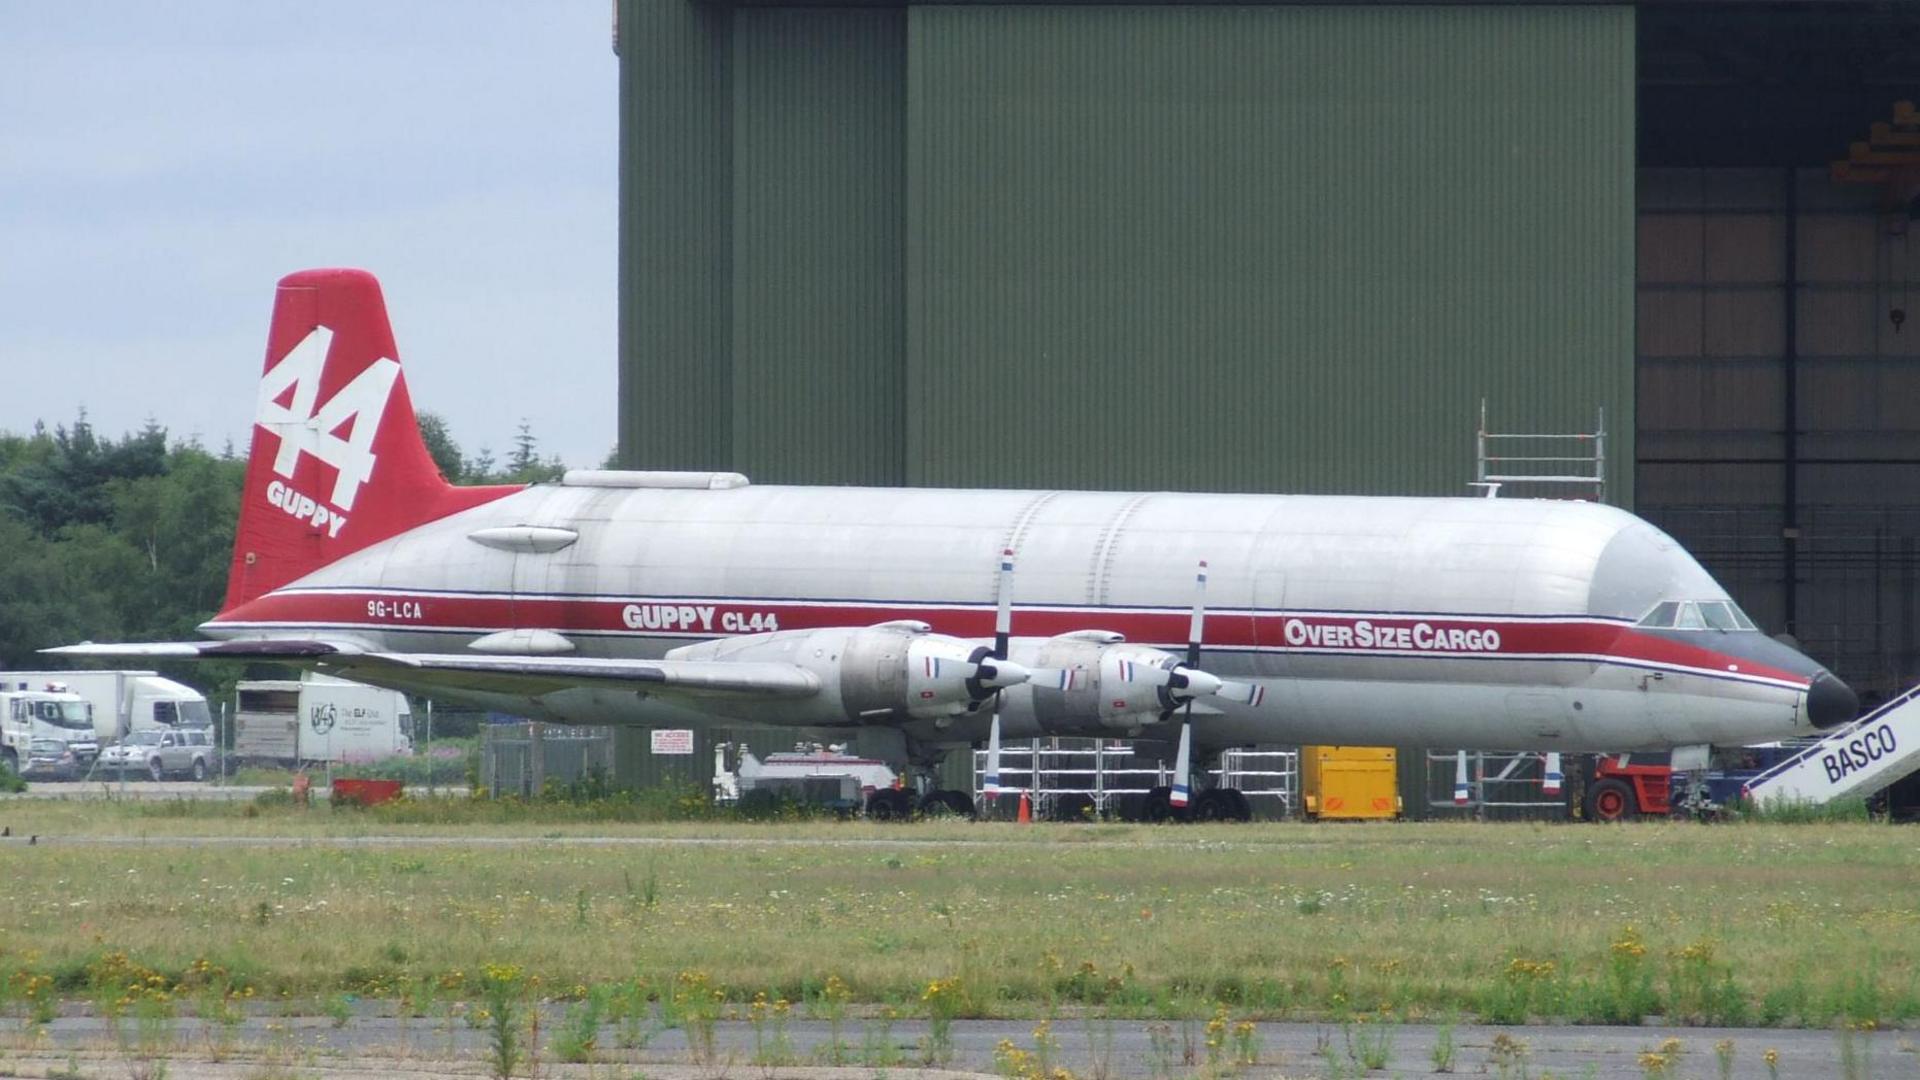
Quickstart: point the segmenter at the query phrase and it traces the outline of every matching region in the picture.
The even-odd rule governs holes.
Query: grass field
[[[0,822],[44,842],[0,849],[9,917],[0,923],[0,982],[16,1013],[47,997],[97,998],[132,971],[188,994],[212,973],[259,997],[480,995],[486,966],[519,968],[557,996],[717,987],[728,1001],[817,1002],[832,978],[857,1002],[924,1016],[929,983],[943,979],[960,1015],[1038,1016],[1082,1008],[1118,1015],[1202,1016],[1224,1002],[1239,1016],[1294,1019],[1372,1014],[1626,1022],[1657,1014],[1682,1023],[1798,1025],[1906,1022],[1920,1016],[1920,830],[1880,825],[1468,825],[1042,826],[567,822],[423,807],[385,815],[208,803],[145,805],[22,801],[0,804]],[[192,837],[284,838],[284,842],[200,843]]]

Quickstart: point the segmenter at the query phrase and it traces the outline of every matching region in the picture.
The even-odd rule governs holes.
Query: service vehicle
[[[863,807],[878,818],[905,817],[919,808],[913,794],[897,787],[900,777],[883,761],[847,753],[843,745],[802,744],[791,751],[769,753],[763,760],[744,747],[740,748],[738,768],[723,782],[737,790],[739,806],[748,811],[757,806],[770,808],[783,801],[829,809],[844,813],[859,813]],[[970,797],[957,793],[967,800],[964,807],[950,805],[945,801],[923,808],[929,812],[948,812],[970,817],[974,811]]]
[[[37,682],[55,682],[86,699],[92,706],[95,732],[102,741],[117,740],[136,730],[211,727],[212,717],[206,697],[196,689],[148,670],[76,670],[66,671],[4,673],[4,677]]]
[[[155,781],[182,776],[198,781],[205,781],[217,767],[218,757],[209,728],[166,730],[149,728],[133,732],[124,739],[101,752],[97,772],[117,776],[140,772]]]
[[[83,766],[90,765],[100,752],[100,745],[95,733],[91,706],[84,698],[70,692],[59,682],[35,682],[13,673],[0,672],[0,762],[17,773],[31,754],[34,740],[52,740],[66,745]]]
[[[233,755],[244,761],[293,765],[305,763],[369,761],[411,753],[411,710],[405,694],[310,672],[298,680],[253,680],[237,683]]]

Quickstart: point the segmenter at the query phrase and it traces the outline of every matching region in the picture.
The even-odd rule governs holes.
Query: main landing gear
[[[1175,807],[1171,801],[1172,788],[1165,786],[1151,788],[1140,800],[1138,820],[1154,823],[1167,822],[1248,822],[1252,820],[1251,803],[1243,792],[1229,788],[1212,788],[1194,794],[1186,807]]]
[[[867,796],[865,807],[868,818],[878,821],[904,821],[917,817],[932,818],[973,819],[976,805],[968,792],[950,789],[935,789],[920,793],[904,788],[877,789]]]

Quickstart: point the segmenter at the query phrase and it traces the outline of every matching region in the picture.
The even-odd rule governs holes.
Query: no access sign
[[[694,751],[694,732],[690,729],[656,729],[651,731],[651,752],[655,755],[692,755]]]

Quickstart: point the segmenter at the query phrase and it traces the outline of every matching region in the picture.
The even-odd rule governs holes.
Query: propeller
[[[1186,808],[1190,803],[1190,785],[1192,718],[1193,699],[1200,694],[1218,693],[1222,687],[1221,680],[1198,669],[1204,627],[1207,562],[1201,559],[1197,569],[1195,596],[1191,616],[1184,670],[1176,669],[1169,673],[1168,691],[1187,690],[1184,705],[1184,715],[1179,740],[1169,802],[1175,808]],[[1171,709],[1163,718],[1170,717]]]
[[[1468,774],[1467,751],[1459,750],[1456,757],[1456,772],[1453,795],[1453,801],[1458,806],[1467,806],[1470,800],[1470,792]]]
[[[1094,677],[1133,684],[1139,691],[1118,690],[1104,695],[1102,710],[1109,705],[1124,712],[1153,710],[1163,724],[1184,713],[1170,804],[1184,809],[1191,799],[1192,731],[1195,698],[1211,697],[1257,707],[1264,702],[1265,688],[1256,684],[1226,680],[1199,668],[1204,632],[1208,563],[1200,561],[1195,578],[1196,590],[1184,659],[1177,659],[1156,648],[1123,645],[1118,635],[1092,631],[1065,636],[1093,640],[1101,647]],[[983,790],[988,796],[1000,792],[1000,688],[1026,682],[1070,692],[1076,688],[1081,672],[1071,667],[1026,669],[1007,660],[1011,639],[1011,583],[1014,567],[1013,551],[1003,551],[997,586],[997,608],[993,645],[976,647],[970,658],[978,673],[968,684],[975,711],[992,702]]]
[[[1257,707],[1264,702],[1265,688],[1257,684],[1226,680],[1200,669],[1199,665],[1204,637],[1206,587],[1208,579],[1208,563],[1201,559],[1196,570],[1194,599],[1184,662],[1167,668],[1161,694],[1164,707],[1160,717],[1163,722],[1171,720],[1176,710],[1183,714],[1169,801],[1174,808],[1188,807],[1191,797],[1192,736],[1194,703],[1198,697],[1215,697]]]
[[[974,689],[977,694],[986,691],[975,702],[976,708],[990,697],[993,708],[990,723],[984,792],[990,799],[1000,793],[1001,721],[1000,717],[1001,687],[1014,684],[1004,681],[1005,668],[1013,668],[1019,671],[1023,683],[1031,673],[1006,661],[1010,646],[1011,614],[1011,583],[1014,567],[1014,552],[1011,548],[1003,550],[996,584],[997,600],[993,645],[990,650],[980,650],[973,659],[978,666]]]

